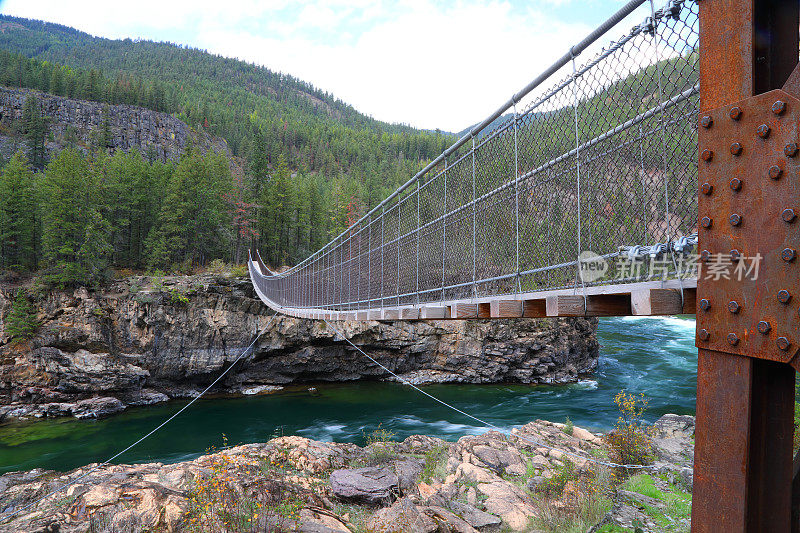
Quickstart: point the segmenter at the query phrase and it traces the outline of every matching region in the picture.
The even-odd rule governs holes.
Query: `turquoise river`
[[[223,446],[223,434],[229,444],[263,442],[276,435],[296,434],[318,440],[363,443],[365,435],[380,427],[394,432],[398,440],[412,434],[427,434],[453,441],[463,435],[485,432],[486,428],[403,385],[393,383],[367,382],[319,385],[312,394],[305,385],[267,396],[202,399],[166,427],[120,458],[118,462],[175,462],[195,458],[209,448]],[[649,400],[648,418],[652,420],[665,413],[693,414],[695,409],[696,363],[693,319],[674,317],[646,318],[602,318],[597,332],[602,351],[597,372],[575,384],[563,386],[533,386],[514,384],[482,385],[429,385],[423,389],[464,411],[508,429],[538,418],[563,422],[567,416],[577,425],[605,431],[618,419],[613,397],[621,389],[645,395]],[[154,406],[132,409],[108,419],[84,421],[61,419],[0,425],[0,472],[38,468],[64,470],[107,459],[143,435],[184,405],[176,401]]]

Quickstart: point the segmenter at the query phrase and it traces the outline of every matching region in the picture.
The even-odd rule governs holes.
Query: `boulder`
[[[123,411],[126,407],[119,399],[111,397],[99,397],[78,401],[73,409],[73,415],[77,418],[82,419],[93,418],[97,419],[109,416]]]
[[[478,483],[478,490],[487,496],[484,505],[487,511],[500,517],[506,526],[515,531],[522,531],[527,528],[530,520],[537,513],[530,498],[521,489],[510,483],[501,481],[490,483]]]
[[[450,509],[477,530],[483,532],[492,533],[500,531],[502,520],[496,516],[479,510],[472,506],[456,501],[452,501],[449,505]],[[474,491],[474,487],[469,489]]]
[[[694,417],[686,415],[665,414],[655,422],[654,427],[653,448],[658,458],[662,461],[673,464],[679,467],[691,467],[693,463],[694,451]]]
[[[413,458],[403,460],[394,462],[394,469],[398,479],[398,486],[402,494],[414,492],[417,486],[417,482],[423,471],[423,464],[421,460]]]
[[[398,476],[388,468],[370,467],[355,469],[343,469],[335,470],[330,476],[329,482],[333,494],[343,500],[374,505],[384,505],[391,502],[398,490]]]
[[[660,438],[690,438],[694,436],[695,422],[695,417],[688,415],[665,414],[654,423],[654,427],[656,432],[656,436]]]
[[[432,518],[423,512],[407,498],[401,498],[390,507],[380,509],[368,520],[367,531],[379,531],[383,533],[433,533],[439,529],[438,523]]]
[[[341,519],[328,512],[321,509],[313,509],[303,508],[299,514],[300,517],[297,530],[302,533],[350,533],[350,531]]]
[[[439,506],[428,506],[423,509],[423,512],[444,526],[439,529],[456,533],[478,533],[478,530],[473,527],[465,520],[451,512]]]

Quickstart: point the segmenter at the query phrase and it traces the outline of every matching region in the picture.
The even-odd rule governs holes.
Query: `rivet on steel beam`
[[[701,154],[701,158],[705,161],[709,161],[712,160],[713,156],[713,151],[708,149],[704,149]]]
[[[772,112],[778,115],[780,115],[784,113],[786,108],[786,103],[780,100],[778,100],[772,104],[771,108]]]
[[[785,145],[784,150],[784,154],[788,157],[793,157],[797,154],[798,150],[798,146],[797,143],[789,143]]]
[[[776,180],[780,178],[782,174],[782,169],[777,165],[773,165],[769,167],[768,174],[771,179]]]
[[[778,293],[777,298],[778,296],[778,301],[784,304],[788,304],[791,300],[792,297],[788,290],[780,290]]]
[[[706,228],[710,228],[711,227],[713,222],[711,218],[707,216],[706,216],[701,219],[701,223],[702,227]]]
[[[742,114],[742,113],[741,109],[737,106],[736,106],[732,108],[731,109],[729,113],[730,118],[734,120],[739,120]]]
[[[709,261],[711,257],[711,253],[707,250],[703,250],[700,255],[703,262],[707,262]]]
[[[730,252],[730,257],[732,262],[737,262],[741,259],[741,254],[739,250],[737,249],[732,249]]]
[[[710,195],[713,191],[713,185],[710,185],[712,184],[705,182],[707,183],[703,183],[701,189],[703,194],[708,195]]]
[[[728,309],[730,312],[734,314],[738,313],[741,307],[740,306],[737,301],[730,301],[728,305]]]
[[[730,152],[731,154],[736,156],[740,155],[742,151],[742,147],[741,143],[737,142],[735,142],[731,144],[730,148]]]
[[[710,309],[711,305],[709,300],[704,298],[700,300],[700,307],[703,311],[707,311]]]
[[[729,220],[730,224],[734,226],[738,226],[742,223],[742,218],[740,214],[735,213],[731,215],[730,214]]]
[[[737,345],[739,341],[739,340],[738,336],[734,333],[730,333],[727,337],[728,343],[733,346]]]
[[[768,334],[771,329],[771,324],[767,321],[760,321],[757,326],[758,331],[763,334]]]
[[[794,249],[790,248],[786,248],[782,251],[781,255],[782,259],[786,262],[790,262],[794,260],[796,257],[796,252]]]
[[[730,188],[734,191],[740,191],[742,186],[742,180],[738,178],[732,178],[729,183]]]
[[[766,138],[769,136],[770,130],[769,126],[766,124],[762,124],[758,126],[757,131],[758,136],[762,138]]]
[[[790,341],[785,337],[779,337],[776,342],[779,349],[783,351],[787,351],[791,345]]]
[[[704,128],[710,128],[713,124],[713,118],[707,115],[702,117],[700,121],[700,125]]]
[[[700,340],[704,341],[708,340],[710,336],[709,331],[705,329],[701,329],[699,332],[699,336]]]
[[[782,217],[785,222],[790,223],[794,221],[796,217],[796,215],[793,209],[789,208],[785,209],[782,213]]]

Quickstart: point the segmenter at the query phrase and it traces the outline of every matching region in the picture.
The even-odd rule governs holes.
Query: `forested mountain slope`
[[[326,242],[406,180],[451,143],[453,136],[384,123],[362,114],[349,105],[301,80],[258,66],[170,43],[98,38],[65,26],[0,15],[0,86],[40,90],[25,105],[25,113],[1,124],[3,136],[18,137],[23,153],[5,168],[0,190],[0,269],[24,271],[60,264],[72,272],[55,280],[68,285],[102,279],[110,267],[141,269],[181,269],[215,259],[238,261],[248,246],[260,247],[265,258],[275,265],[295,263]],[[224,139],[235,164],[218,160],[218,156],[187,153],[186,162],[170,155],[156,158],[128,141],[121,147],[104,142],[105,119],[90,121],[89,143],[75,142],[69,155],[61,158],[52,148],[59,132],[70,133],[60,113],[52,113],[49,94],[68,98],[70,108],[82,109],[90,100],[106,107],[98,116],[112,115],[113,106],[135,106],[169,114],[202,137],[209,135]],[[71,247],[48,247],[49,233],[64,219],[76,224],[70,232]],[[57,221],[47,211],[56,193],[78,196],[58,206],[71,205],[81,213],[61,212]],[[54,179],[64,185],[51,190]]]
[[[0,15],[0,49],[11,53],[0,56],[0,83],[9,86],[26,86],[66,96],[116,103],[133,104],[171,113],[188,124],[225,138],[234,154],[246,157],[253,165],[253,174],[264,177],[282,154],[290,169],[319,171],[328,176],[348,175],[364,183],[367,206],[410,177],[422,162],[438,155],[450,142],[448,137],[399,125],[391,125],[370,118],[329,94],[291,76],[241,61],[174,44],[127,39],[117,40],[98,38],[65,26]]]

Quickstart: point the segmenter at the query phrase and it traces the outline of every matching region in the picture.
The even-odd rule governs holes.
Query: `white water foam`
[[[594,380],[579,380],[573,387],[588,390],[593,390],[598,388],[598,382]]]
[[[693,331],[696,326],[696,321],[692,319],[679,318],[674,316],[626,316],[621,318],[622,321],[634,322],[643,321],[656,322],[670,327],[674,329],[685,331]]]

